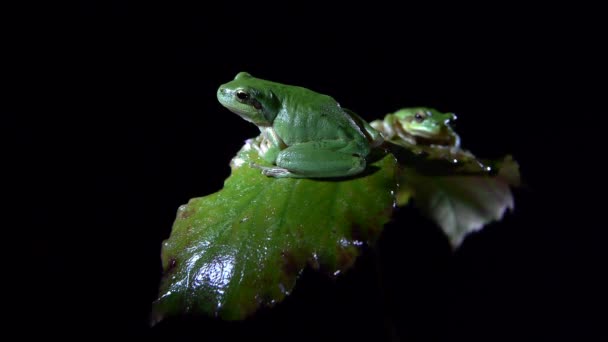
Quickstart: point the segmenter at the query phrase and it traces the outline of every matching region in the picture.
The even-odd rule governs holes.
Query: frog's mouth
[[[421,130],[410,127],[408,130],[403,130],[405,131],[411,135],[417,137],[419,137],[429,139],[437,136],[437,132],[430,132],[426,130]]]
[[[226,105],[228,104],[223,104],[224,106],[225,107],[232,112],[238,115],[242,118],[248,121],[250,121],[250,119],[248,116],[249,114],[245,111],[237,107]]]
[[[256,125],[262,127],[271,126],[264,119],[257,116],[252,116],[251,110],[245,110],[250,109],[249,107],[243,108],[239,106],[233,106],[228,104],[222,103],[222,105],[232,112],[239,116],[243,119]]]
[[[401,123],[397,123],[395,128],[399,136],[405,140],[417,145],[428,145],[432,144],[437,145],[450,145],[450,138],[442,136],[439,132],[432,133],[427,130],[417,130],[411,126],[407,131]]]
[[[431,131],[427,129],[422,129],[418,128],[414,125],[406,123],[399,123],[399,129],[405,134],[412,137],[417,137],[429,139],[437,138],[441,134],[440,130]]]

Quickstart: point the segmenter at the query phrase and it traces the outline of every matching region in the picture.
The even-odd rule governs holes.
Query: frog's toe
[[[266,176],[277,178],[280,178],[287,177],[291,176],[291,171],[290,173],[287,169],[279,168],[266,168],[262,169],[262,174]]]
[[[286,177],[290,177],[292,174],[290,171],[284,168],[278,167],[268,167],[264,166],[251,162],[249,167],[260,169],[262,174],[266,176],[278,178]]]

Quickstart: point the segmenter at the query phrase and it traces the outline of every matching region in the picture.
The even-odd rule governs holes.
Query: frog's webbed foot
[[[260,169],[262,174],[266,176],[277,178],[292,177],[294,177],[293,173],[288,170],[284,168],[278,167],[270,167],[262,166],[258,164],[254,163],[249,163],[250,167]]]

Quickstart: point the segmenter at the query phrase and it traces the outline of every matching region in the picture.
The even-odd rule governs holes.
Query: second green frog
[[[420,146],[435,146],[448,147],[457,149],[460,148],[460,138],[452,128],[449,123],[456,120],[456,115],[452,113],[442,113],[435,109],[424,107],[416,107],[414,108],[404,108],[392,114],[387,114],[383,120],[377,120],[370,123],[374,128],[381,132],[386,140],[390,140],[401,139],[410,144]]]

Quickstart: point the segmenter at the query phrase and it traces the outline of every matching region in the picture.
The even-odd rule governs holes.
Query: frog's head
[[[431,108],[420,107],[416,108],[410,108],[402,109],[394,113],[402,127],[407,133],[417,137],[421,137],[427,139],[439,139],[448,138],[454,133],[449,125],[449,123],[456,120],[456,115],[452,113],[443,113]]]
[[[241,72],[236,75],[233,81],[227,83],[220,86],[217,92],[217,97],[220,103],[231,111],[237,114],[246,120],[253,123],[258,126],[267,126],[271,125],[280,108],[280,101],[272,91],[273,83],[268,81],[258,79],[245,72]]]

